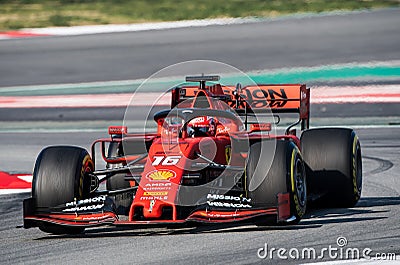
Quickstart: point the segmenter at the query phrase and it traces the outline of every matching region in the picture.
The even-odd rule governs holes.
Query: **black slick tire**
[[[332,207],[353,207],[358,201],[361,195],[362,185],[362,169],[361,150],[360,143],[356,134],[352,129],[342,128],[320,128],[304,131],[301,137],[301,147],[304,160],[306,164],[306,170],[308,178],[309,187],[313,194],[323,194],[317,205]]]
[[[32,190],[32,196],[35,200],[37,209],[54,207],[72,201],[82,199],[88,196],[90,191],[90,180],[85,174],[94,170],[92,159],[86,150],[82,148],[73,146],[51,146],[42,150],[36,161],[33,175]],[[73,234],[82,233],[85,228],[77,227],[69,227],[53,224],[41,224],[39,227],[42,231],[55,234]]]
[[[299,222],[305,213],[306,209],[307,199],[306,178],[304,164],[299,150],[293,142],[278,140],[275,147],[275,155],[267,148],[271,145],[263,146],[261,142],[251,145],[248,161],[246,168],[246,190],[247,194],[252,200],[252,204],[257,208],[264,208],[277,207],[278,203],[277,195],[280,193],[289,193],[290,203],[290,212],[291,220],[286,224],[295,224]],[[277,224],[277,218],[270,220],[262,220],[257,222],[258,225],[264,225]],[[269,169],[269,163],[264,163],[270,159],[273,159]],[[252,184],[252,180],[256,182],[256,185]],[[263,147],[265,152],[260,152]]]

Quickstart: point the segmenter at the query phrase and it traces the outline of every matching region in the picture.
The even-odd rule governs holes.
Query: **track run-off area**
[[[36,264],[40,263],[87,264],[101,263],[146,264],[287,264],[335,262],[357,264],[379,264],[391,259],[393,264],[400,262],[400,51],[400,9],[387,9],[374,11],[290,17],[282,19],[183,27],[102,33],[10,39],[0,40],[0,171],[8,173],[0,173],[0,264]],[[29,189],[35,158],[42,148],[49,145],[77,145],[89,149],[92,142],[98,138],[107,137],[107,126],[121,124],[131,96],[143,81],[164,67],[177,63],[199,59],[217,61],[232,65],[248,74],[255,81],[261,83],[306,83],[311,89],[311,127],[326,126],[341,126],[354,128],[360,139],[363,159],[363,195],[356,207],[330,209],[310,208],[305,218],[296,226],[260,227],[246,224],[232,227],[214,226],[145,229],[105,227],[87,229],[84,234],[73,236],[57,236],[46,234],[36,229],[22,229],[22,200],[30,196]],[[174,78],[156,80],[148,90],[139,92],[144,101],[136,102],[138,110],[179,80]],[[236,83],[235,76],[223,76],[222,83]],[[167,96],[161,103],[163,108],[170,103]],[[363,260],[350,260],[358,254]]]

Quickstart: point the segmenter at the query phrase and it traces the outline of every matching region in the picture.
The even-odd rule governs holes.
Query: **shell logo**
[[[148,179],[153,180],[169,180],[175,177],[176,175],[176,173],[172,171],[168,170],[154,170],[156,171],[149,172],[146,176]]]

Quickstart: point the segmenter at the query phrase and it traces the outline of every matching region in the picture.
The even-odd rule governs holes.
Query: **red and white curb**
[[[11,174],[4,172],[0,172],[0,195],[9,194],[20,193],[29,192],[31,191],[32,179],[32,175],[28,174]]]
[[[163,96],[159,93],[152,92],[146,93],[143,92],[135,94],[135,98],[141,101],[131,100],[133,94],[126,93],[118,94],[94,94],[72,95],[57,95],[35,96],[0,96],[0,105],[4,108],[53,108],[57,107],[78,108],[103,107],[116,107],[137,106],[162,105],[169,105],[171,98],[169,93]],[[400,103],[400,86],[396,85],[377,85],[373,86],[365,86],[327,87],[315,87],[311,88],[311,99],[312,104],[331,104],[354,103]]]
[[[140,101],[135,101],[130,104],[132,94],[122,93],[124,94],[99,94],[77,95],[63,95],[41,96],[0,96],[0,105],[4,108],[42,108],[65,107],[73,108],[108,107],[115,107],[140,106],[153,105],[155,100],[160,97],[161,93],[142,93],[134,97],[140,99]],[[171,96],[168,94],[156,101],[156,105],[169,105]]]
[[[5,39],[10,39],[25,38],[38,37],[49,36],[49,34],[44,34],[31,32],[17,31],[9,31],[5,32],[0,32],[0,40]]]

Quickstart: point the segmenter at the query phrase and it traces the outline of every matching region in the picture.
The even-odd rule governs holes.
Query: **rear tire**
[[[73,201],[82,199],[88,196],[90,192],[90,178],[86,177],[86,173],[94,170],[93,162],[86,150],[82,148],[73,146],[53,146],[43,149],[37,158],[33,175],[32,190],[32,197],[35,198],[37,209],[53,207]],[[76,227],[65,227],[60,225],[48,224],[41,224],[39,229],[45,232],[56,234],[75,234],[84,232],[84,228]]]
[[[319,129],[311,129],[303,132],[301,139],[301,145],[303,157],[306,164],[306,172],[308,177],[310,190],[315,194],[324,194],[319,203],[324,206],[337,207],[353,207],[358,201],[361,195],[362,183],[362,172],[361,149],[358,137],[352,129],[340,128],[323,128]]]
[[[277,195],[280,193],[289,193],[290,199],[290,216],[296,218],[289,223],[294,224],[299,222],[306,210],[307,199],[306,178],[304,164],[300,152],[294,143],[289,141],[283,141],[280,140],[276,142],[275,155],[269,150],[261,152],[262,145],[267,142],[251,144],[248,162],[246,168],[246,186],[247,194],[252,200],[254,207],[263,208],[278,207],[278,202]],[[257,223],[259,225],[277,224],[277,219],[273,220],[264,220]],[[271,166],[264,162],[271,160],[271,155],[274,155]]]

